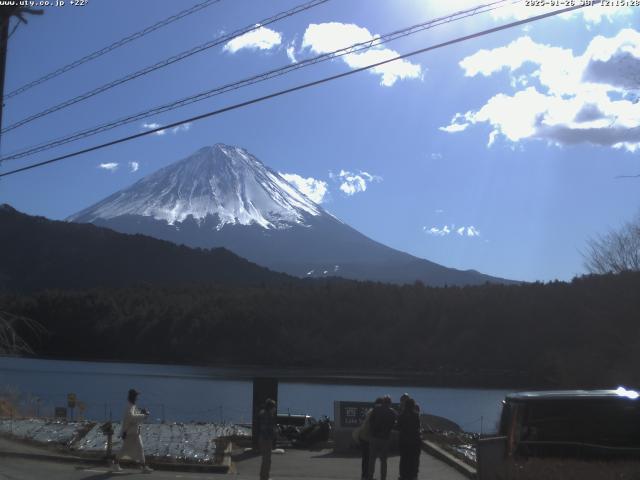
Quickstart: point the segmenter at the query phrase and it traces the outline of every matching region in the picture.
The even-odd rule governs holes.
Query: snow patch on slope
[[[210,216],[218,216],[217,230],[228,225],[248,225],[255,224],[267,229],[274,228],[286,228],[292,224],[303,224],[306,216],[317,216],[327,213],[284,179],[242,148],[217,144],[212,147],[205,147],[188,157],[164,168],[142,179],[133,185],[68,218],[69,221],[93,222],[99,219],[109,219],[124,215],[139,215],[165,221],[171,225],[182,222],[191,216],[199,222]]]

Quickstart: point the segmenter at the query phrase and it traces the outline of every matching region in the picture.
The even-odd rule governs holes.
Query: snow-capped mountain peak
[[[306,217],[322,215],[326,212],[282,177],[244,149],[219,143],[213,146],[202,148],[189,157],[163,168],[96,204],[70,217],[69,221],[93,222],[99,219],[105,220],[125,215],[137,215],[165,221],[171,225],[182,222],[190,216],[199,222],[208,217],[218,216],[217,230],[228,224],[248,225],[255,224],[267,229],[282,229],[294,224],[304,224]]]

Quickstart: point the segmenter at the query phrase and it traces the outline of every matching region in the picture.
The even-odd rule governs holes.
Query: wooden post
[[[252,442],[255,449],[258,445],[258,415],[260,410],[263,406],[265,401],[270,398],[277,403],[278,389],[278,380],[274,378],[254,378],[253,383],[252,434]]]
[[[38,10],[15,5],[13,6],[4,6],[0,7],[0,131],[2,128],[2,114],[4,107],[4,90],[7,50],[9,35],[9,26],[11,18],[15,16],[20,22],[28,23],[24,16],[25,13],[39,15],[44,14],[43,10]],[[2,137],[0,133],[0,146]]]

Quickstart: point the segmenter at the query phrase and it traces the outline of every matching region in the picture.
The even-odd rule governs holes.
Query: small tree
[[[589,240],[587,252],[583,254],[585,267],[591,273],[599,274],[612,273],[618,273],[626,271],[640,271],[640,215],[638,215],[635,220],[624,224],[619,230],[613,230],[608,233]]]
[[[19,326],[34,334],[36,337],[46,332],[45,329],[38,323],[32,320],[14,315],[7,312],[0,311],[0,355],[33,354],[33,350],[31,347],[17,331],[17,327]]]

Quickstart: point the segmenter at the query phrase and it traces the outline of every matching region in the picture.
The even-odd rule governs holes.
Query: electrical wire
[[[103,85],[83,94],[79,95],[21,120],[2,129],[0,133],[3,134],[25,125],[33,121],[68,107],[97,95],[125,83],[148,74],[218,45],[228,42],[233,39],[263,27],[312,8],[325,3],[330,0],[311,0],[311,1],[275,15],[228,34],[219,37],[213,40],[197,46],[137,71]]]
[[[7,39],[10,39],[16,31],[20,25],[21,22],[20,21],[16,22],[16,23],[11,31],[8,36]]]
[[[491,11],[509,4],[521,3],[523,0],[499,0],[424,22],[377,37],[372,40],[361,42],[291,64],[286,65],[245,79],[224,85],[155,107],[120,119],[79,131],[63,137],[14,152],[0,159],[2,161],[19,159],[69,143],[111,130],[115,128],[183,107],[222,94],[287,74],[293,71],[346,55],[353,54],[386,43],[441,25]]]
[[[117,139],[23,167],[0,174],[0,178],[29,170],[102,149],[156,133],[163,130],[172,128],[214,116],[288,94],[352,75],[396,61],[441,48],[473,39],[486,35],[515,27],[564,13],[583,8],[583,4],[569,7],[501,25],[496,27],[460,37],[444,42],[426,47],[388,59],[361,67],[345,72],[302,84],[249,100],[231,105],[226,107],[187,118],[167,125]],[[593,0],[593,4],[599,4],[602,0]]]
[[[11,98],[25,92],[34,87],[59,76],[112,51],[147,35],[161,28],[206,8],[222,0],[206,0],[191,7],[169,17],[139,31],[110,44],[81,58],[59,68],[16,89],[5,95],[5,99]]]

